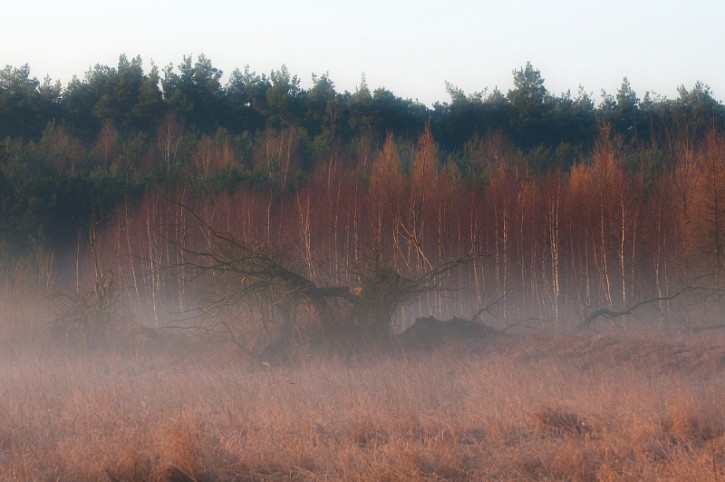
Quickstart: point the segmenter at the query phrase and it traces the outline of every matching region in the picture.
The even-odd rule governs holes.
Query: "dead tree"
[[[422,271],[403,275],[393,266],[376,257],[368,265],[358,268],[357,276],[361,286],[326,286],[316,283],[296,270],[293,263],[269,245],[242,240],[231,234],[218,231],[190,208],[179,203],[175,203],[188,211],[203,231],[206,241],[200,246],[174,241],[179,250],[185,272],[192,273],[192,281],[204,277],[208,285],[217,288],[194,314],[204,323],[211,320],[230,335],[231,340],[240,348],[249,354],[256,350],[239,333],[239,326],[235,325],[242,316],[240,307],[247,307],[261,323],[267,339],[266,346],[277,345],[295,337],[297,341],[306,336],[323,337],[342,332],[361,333],[360,329],[388,335],[392,318],[407,303],[428,292],[450,289],[440,284],[444,274],[470,262],[474,258],[471,253]],[[219,313],[237,311],[237,321],[225,319]]]

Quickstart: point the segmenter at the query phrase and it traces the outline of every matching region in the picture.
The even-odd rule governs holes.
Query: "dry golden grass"
[[[662,340],[654,337],[594,336],[569,337],[561,336],[493,339],[480,354],[451,347],[399,358],[376,356],[347,363],[331,358],[314,359],[299,368],[282,367],[251,371],[233,358],[202,352],[151,357],[47,352],[40,356],[4,350],[0,367],[0,480],[206,481],[261,480],[668,480],[725,481],[725,345],[722,338]]]

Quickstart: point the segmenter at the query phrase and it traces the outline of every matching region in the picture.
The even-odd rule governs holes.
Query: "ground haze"
[[[314,354],[297,367],[264,365],[250,368],[233,350],[177,350],[170,344],[153,354],[106,351],[99,353],[46,352],[40,356],[3,348],[0,372],[0,479],[9,480],[493,480],[723,480],[725,467],[725,348],[721,334],[707,336],[643,337],[621,332],[603,335],[492,335],[476,346],[451,340],[447,345],[419,351],[400,342],[397,350],[345,359],[334,355]]]

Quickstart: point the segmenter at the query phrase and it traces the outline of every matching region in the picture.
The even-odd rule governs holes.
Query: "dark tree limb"
[[[618,311],[605,308],[598,309],[589,314],[579,325],[579,329],[588,329],[598,318],[605,318],[613,321],[618,318],[628,315],[635,315],[635,311],[642,306],[649,305],[665,301],[672,301],[684,293],[692,291],[707,291],[720,294],[724,293],[721,289],[705,287],[695,285],[695,282],[707,276],[703,276],[695,279],[694,281],[673,294],[664,296],[649,298],[639,301],[623,309]]]

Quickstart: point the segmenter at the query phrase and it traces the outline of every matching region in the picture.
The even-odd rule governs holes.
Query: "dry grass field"
[[[333,356],[312,357],[299,366],[250,368],[222,350],[166,350],[156,355],[88,354],[49,350],[31,354],[7,345],[0,347],[0,480],[121,481],[377,480],[574,480],[725,481],[725,340],[721,335],[662,337],[622,334],[497,336],[474,348],[456,345],[343,359]]]

